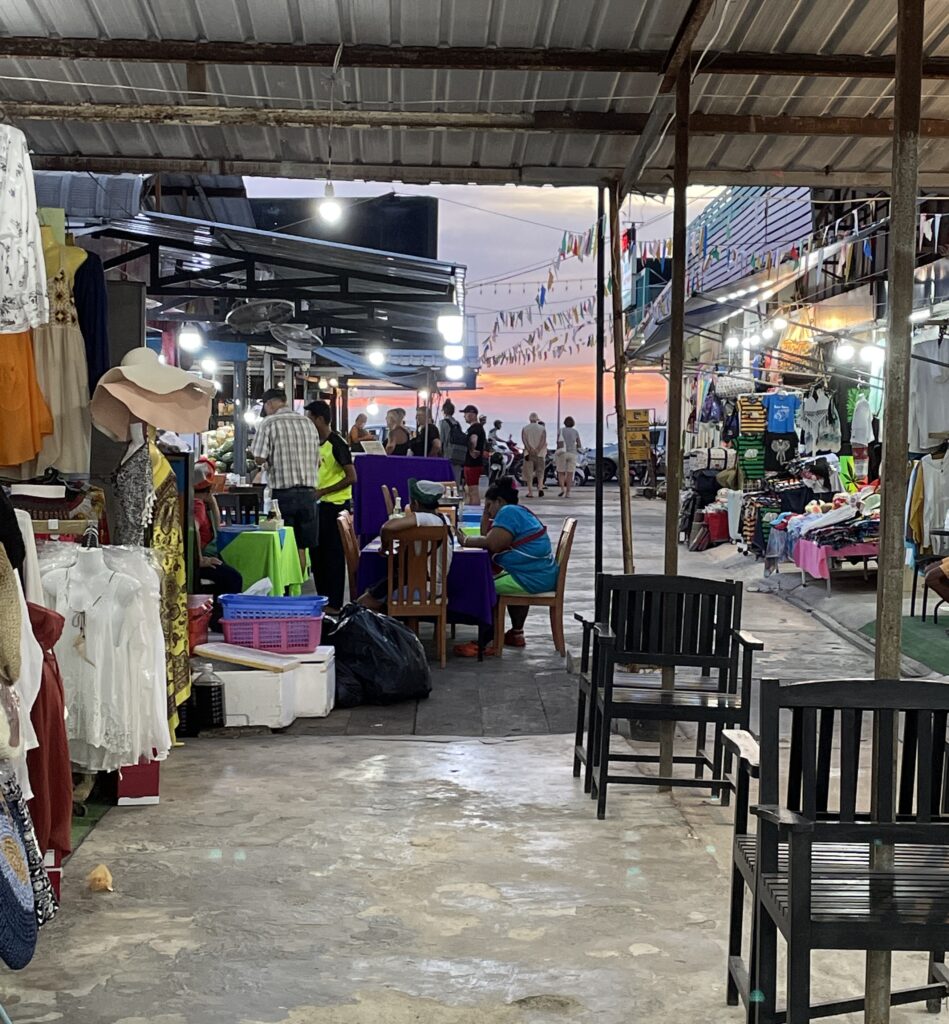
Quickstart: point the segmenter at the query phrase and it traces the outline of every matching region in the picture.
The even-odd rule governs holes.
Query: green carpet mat
[[[934,625],[931,617],[924,623],[918,618],[904,616],[902,622],[902,654],[917,661],[935,671],[944,674],[949,674],[949,638],[946,631],[949,626],[949,611],[944,615],[940,614],[940,625]],[[873,621],[861,628],[860,632],[871,638],[875,637],[876,623]]]
[[[73,853],[77,850],[80,845],[114,805],[114,801],[108,802],[99,798],[95,794],[84,804],[85,812],[84,816],[78,816],[74,813],[72,820],[71,833]]]

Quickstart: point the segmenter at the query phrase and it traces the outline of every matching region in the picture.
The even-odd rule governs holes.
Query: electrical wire
[[[400,99],[396,107],[391,100],[362,100],[358,102],[342,99],[339,104],[347,109],[397,109],[412,106],[468,106],[472,112],[484,105],[503,106],[517,104],[521,109],[554,103],[649,101],[655,100],[655,91],[640,93],[614,93],[599,95],[577,95],[515,98],[457,99],[445,96],[420,99]],[[112,90],[139,93],[154,93],[184,97],[204,97],[217,100],[262,100],[287,104],[301,104],[301,109],[316,110],[328,108],[317,106],[312,98],[301,96],[276,96],[272,94],[231,92],[222,90],[194,90],[185,85],[151,86],[68,80],[36,76],[0,74],[0,81],[7,81],[75,88],[79,86],[92,90]],[[789,98],[810,99],[824,103],[827,97],[816,97],[805,89],[799,92],[793,90],[779,95],[762,92],[702,92],[699,99],[763,99],[783,102]],[[880,93],[848,93],[847,99],[876,101],[894,97],[893,88],[887,84]],[[945,94],[937,87],[922,94],[923,100],[944,98]],[[330,77],[338,70],[338,58]],[[715,74],[707,67],[702,74]],[[9,97],[8,102],[20,102]]]

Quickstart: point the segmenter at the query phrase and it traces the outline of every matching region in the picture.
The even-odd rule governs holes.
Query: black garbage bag
[[[399,621],[351,602],[343,609],[328,637],[324,634],[324,642],[334,645],[337,670],[337,695],[350,703],[342,703],[337,699],[338,706],[352,706],[357,694],[353,685],[353,678],[361,687],[362,704],[388,704],[406,700],[427,698],[432,688],[430,671],[424,649],[418,637]],[[343,671],[344,692],[340,694],[340,667]]]
[[[335,708],[349,708],[365,704],[363,685],[350,667],[344,662],[337,658],[335,665]]]

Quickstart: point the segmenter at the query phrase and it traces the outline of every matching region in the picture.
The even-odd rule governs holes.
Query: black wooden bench
[[[596,797],[598,818],[604,817],[609,783],[682,786],[707,788],[727,802],[730,789],[728,759],[721,741],[721,728],[732,724],[747,727],[753,653],[764,645],[740,630],[742,593],[741,583],[658,575],[603,575],[597,578],[597,604],[599,623],[583,618],[584,636],[579,677],[574,775],[586,766],[586,789]],[[695,722],[698,728],[695,755],[674,755],[673,764],[689,764],[694,777],[611,774],[610,762],[659,764],[660,755],[610,752],[612,722],[621,719],[633,722]],[[615,677],[616,666],[670,669],[676,674],[674,690],[662,690],[660,674]],[[707,749],[707,729],[713,727],[712,752]],[[682,670],[693,670],[692,678],[683,678]]]
[[[860,1011],[865,1006],[863,996],[810,1004],[810,958],[813,949],[921,950],[930,952],[928,984],[891,993],[892,1005],[924,1001],[934,1013],[949,993],[949,975],[943,962],[949,938],[949,817],[946,813],[946,745],[949,687],[941,682],[858,680],[781,684],[774,680],[761,681],[760,743],[746,731],[724,731],[724,743],[738,759],[726,999],[733,1006],[741,999],[755,1024],[802,1024],[810,1019]],[[880,764],[892,764],[895,749],[900,750],[897,779],[885,772],[872,781],[866,742],[861,766],[861,738],[869,740],[876,722]],[[777,931],[788,941],[788,1009],[776,1008]],[[745,889],[754,894],[749,963],[742,957]],[[759,778],[759,805],[750,808],[759,820],[756,835],[749,832],[749,798],[753,778]],[[892,865],[885,869],[870,864],[883,844],[892,844]],[[779,720],[782,711],[791,714],[790,745],[781,750]],[[780,779],[786,780],[786,798],[780,803]]]

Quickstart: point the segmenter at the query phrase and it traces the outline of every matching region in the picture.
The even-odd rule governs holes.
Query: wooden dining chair
[[[556,559],[558,566],[558,578],[555,590],[537,594],[509,595],[499,595],[495,621],[495,636],[494,645],[496,654],[499,658],[503,654],[506,611],[510,606],[527,607],[549,607],[551,629],[555,648],[562,657],[566,655],[563,621],[563,609],[567,569],[577,524],[577,519],[568,518],[564,521],[556,551]]]
[[[448,554],[451,541],[447,526],[433,527],[417,527],[401,532],[390,548],[387,559],[387,615],[408,620],[409,627],[417,634],[419,619],[435,619],[435,636],[441,668],[445,668],[447,648],[447,600]]]
[[[349,601],[355,601],[358,596],[358,577],[359,549],[358,540],[355,532],[352,512],[343,509],[337,516],[337,526],[343,549],[347,567],[349,587]]]
[[[391,516],[394,509],[394,501],[393,494],[388,485],[382,484],[381,486],[383,498],[385,504],[387,516]]]

